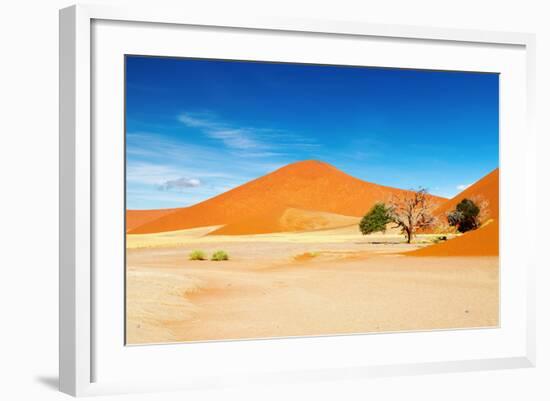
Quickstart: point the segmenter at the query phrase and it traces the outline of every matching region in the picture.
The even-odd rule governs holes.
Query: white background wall
[[[0,399],[54,400],[67,398],[57,392],[57,343],[58,179],[58,9],[73,3],[62,0],[2,1],[0,11],[0,315]],[[365,21],[372,22],[531,32],[538,34],[537,65],[537,127],[539,134],[539,183],[549,182],[549,123],[550,22],[547,1],[460,0],[451,2],[440,0],[339,0],[325,3],[320,0],[214,1],[169,1],[155,0],[156,7],[177,4],[190,10],[209,10],[214,13],[243,13]],[[548,222],[542,221],[537,235],[542,263],[538,267],[538,366],[532,369],[376,379],[359,382],[332,382],[273,388],[245,388],[189,394],[173,393],[120,397],[133,400],[196,399],[206,400],[231,399],[369,399],[476,400],[480,399],[511,400],[550,400],[550,350],[548,346],[550,337],[550,290],[550,265],[543,248],[549,246],[549,234],[543,230]],[[541,187],[537,200],[541,209],[547,210],[549,190]],[[133,2],[123,0],[101,1],[96,3],[127,4]]]

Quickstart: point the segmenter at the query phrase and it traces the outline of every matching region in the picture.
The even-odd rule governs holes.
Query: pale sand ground
[[[127,270],[127,339],[128,344],[334,334],[497,326],[499,314],[498,257],[408,257],[398,252],[420,246],[400,243],[401,237],[396,234],[361,236],[355,227],[303,233],[272,234],[248,236],[203,236],[215,227],[160,234],[128,235]],[[221,248],[230,254],[231,260],[222,262],[188,260],[189,252],[198,248],[209,254]]]

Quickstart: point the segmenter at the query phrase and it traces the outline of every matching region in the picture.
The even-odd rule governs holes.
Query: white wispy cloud
[[[193,127],[204,128],[215,129],[220,126],[215,120],[212,114],[208,113],[183,113],[179,115],[178,120],[188,126]]]
[[[251,178],[252,170],[258,169],[264,171],[272,167],[274,163],[273,160],[257,160],[258,158],[279,157],[285,157],[284,153],[269,151],[248,152],[234,149],[221,149],[217,147],[186,143],[180,140],[171,139],[159,134],[138,132],[127,134],[127,152],[128,167],[136,171],[136,177],[143,173],[146,177],[149,169],[157,175],[170,174],[162,181],[184,177],[195,177],[200,179],[211,178],[225,178],[232,181],[240,181]],[[279,164],[286,164],[287,160],[282,160]],[[227,169],[229,164],[232,169]]]
[[[212,138],[221,140],[227,147],[241,150],[265,148],[267,146],[259,142],[251,137],[250,133],[245,130],[241,129],[221,129],[217,130],[211,130],[206,133]]]
[[[199,179],[193,178],[182,177],[174,180],[168,180],[161,184],[159,187],[160,190],[173,190],[171,189],[181,190],[185,188],[195,188],[200,186],[201,182]]]
[[[285,156],[284,150],[291,147],[294,151],[299,150],[313,150],[319,148],[319,144],[304,136],[286,132],[269,127],[257,127],[245,126],[223,120],[218,117],[213,113],[209,112],[185,112],[178,115],[178,120],[188,127],[198,129],[209,138],[220,140],[228,149],[240,152],[238,156],[245,157],[260,157]]]
[[[158,187],[168,180],[174,180],[178,178],[181,173],[178,169],[171,166],[148,162],[128,162],[126,172],[126,178],[128,182],[133,183]]]
[[[127,163],[126,175],[127,181],[136,184],[147,185],[158,188],[165,186],[166,183],[173,182],[180,180],[187,180],[188,187],[194,187],[203,186],[204,180],[217,181],[240,182],[248,178],[229,173],[221,172],[211,169],[206,166],[202,169],[198,168],[189,168],[185,165],[168,164],[164,164],[152,162],[143,162],[133,161]],[[184,177],[195,177],[193,178],[181,178]]]
[[[466,189],[472,185],[473,184],[461,184],[457,186],[456,185],[456,189],[462,191]]]
[[[177,121],[188,129],[179,134],[163,134],[163,129],[144,132],[140,131],[128,132],[126,136],[126,145],[128,204],[129,208],[156,208],[160,205],[171,206],[186,206],[219,194],[272,171],[295,160],[297,151],[307,153],[318,150],[319,144],[306,136],[284,131],[271,127],[253,127],[223,120],[212,112],[185,112],[177,115]],[[200,141],[188,130],[192,130],[210,140]]]
[[[152,160],[150,159],[181,161],[192,159],[198,164],[213,162],[219,159],[219,155],[217,155],[209,148],[170,139],[160,134],[152,132],[136,132],[127,134],[127,139],[126,152],[128,157]]]
[[[220,140],[229,148],[242,150],[253,149],[259,149],[266,148],[267,144],[263,143],[255,138],[254,129],[246,127],[236,127],[218,119],[209,113],[183,113],[179,115],[178,120],[189,127],[200,129],[206,135],[211,138]]]
[[[189,168],[184,164],[164,164],[152,161],[134,161],[128,161],[126,172],[127,180],[127,200],[129,209],[143,209],[165,207],[179,207],[188,206],[216,195],[224,191],[228,186],[233,187],[241,184],[249,179],[226,173],[219,173],[214,169],[205,166],[201,168]]]

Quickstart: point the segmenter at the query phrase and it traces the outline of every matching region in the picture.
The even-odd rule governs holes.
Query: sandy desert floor
[[[401,236],[391,233],[385,235],[361,236],[354,227],[298,233],[231,236],[207,236],[217,226],[166,233],[127,235],[127,344],[342,334],[393,331],[485,327],[497,326],[499,322],[499,257],[410,257],[403,252],[426,244],[404,245]],[[230,254],[230,261],[188,261],[189,252],[198,248],[209,254],[221,248]]]

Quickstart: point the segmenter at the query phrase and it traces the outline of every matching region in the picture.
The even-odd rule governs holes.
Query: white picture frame
[[[523,183],[520,203],[535,198],[535,133],[533,128],[534,92],[535,78],[534,69],[535,37],[530,34],[369,24],[364,22],[301,20],[274,18],[229,18],[221,16],[188,14],[183,10],[168,10],[153,8],[114,8],[107,6],[79,5],[60,10],[60,316],[60,390],[73,396],[113,393],[211,387],[240,384],[250,381],[271,382],[305,381],[395,375],[407,375],[442,372],[530,367],[535,365],[535,292],[534,273],[537,260],[527,260],[521,268],[525,275],[519,295],[525,298],[525,309],[520,312],[522,333],[516,340],[517,348],[509,352],[496,351],[489,356],[479,356],[428,362],[412,358],[406,363],[373,363],[331,366],[330,360],[318,368],[306,367],[293,369],[283,360],[276,371],[228,374],[221,372],[214,377],[206,377],[198,371],[194,377],[144,380],[134,381],[112,375],[108,380],[97,380],[96,351],[96,321],[93,298],[98,282],[94,273],[93,233],[95,229],[94,178],[97,160],[93,155],[99,151],[93,140],[93,90],[94,46],[100,46],[92,40],[94,23],[98,21],[146,23],[161,26],[186,26],[266,32],[282,32],[289,35],[302,33],[345,38],[383,38],[387,40],[409,40],[443,44],[459,44],[463,46],[511,46],[521,50],[526,76],[520,83],[525,94],[519,101],[525,105],[524,132],[517,132],[526,145],[519,147],[508,146],[510,152],[521,153],[521,157],[510,161],[509,166],[523,163],[517,173],[504,175],[502,179],[514,183]],[[342,336],[336,341],[359,345],[359,336]],[[525,210],[527,217],[536,215],[534,205]],[[518,195],[511,187],[508,192],[501,193],[511,198]],[[255,347],[255,342],[241,343],[243,347]],[[261,347],[270,347],[269,341],[263,341]],[[526,220],[534,223],[534,217]],[[404,333],[395,336],[408,336]]]

